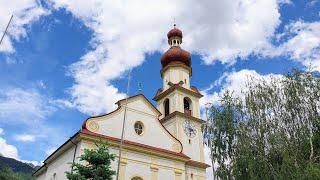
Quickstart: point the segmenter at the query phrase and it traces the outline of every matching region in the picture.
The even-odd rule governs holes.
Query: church
[[[203,121],[200,117],[200,111],[199,100],[202,96],[196,87],[190,85],[190,79],[192,75],[191,57],[190,53],[181,48],[183,33],[176,26],[167,33],[169,48],[162,56],[161,59],[162,69],[159,71],[163,81],[163,85],[155,94],[153,99],[156,103],[156,107],[142,94],[136,95],[117,101],[117,109],[106,114],[89,118],[83,122],[81,130],[76,133],[48,157],[44,160],[43,165],[32,175],[38,180],[66,180],[65,172],[71,170],[70,162],[77,162],[84,149],[91,149],[96,147],[95,142],[103,141],[107,142],[111,153],[118,155],[122,135],[123,119],[126,118],[124,126],[125,132],[123,138],[119,174],[119,180],[202,180],[206,179],[206,168],[210,167],[205,163],[203,139],[201,128]],[[117,160],[112,163],[112,169],[117,170],[118,165]]]

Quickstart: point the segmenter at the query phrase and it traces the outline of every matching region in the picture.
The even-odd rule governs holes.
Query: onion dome
[[[190,53],[186,51],[179,47],[172,47],[164,53],[161,58],[161,63],[163,68],[169,64],[169,63],[174,62],[179,62],[184,64],[188,66],[189,68],[191,65],[191,57]]]
[[[171,47],[162,55],[161,59],[161,63],[163,68],[167,66],[169,64],[173,62],[176,63],[181,63],[189,67],[191,67],[191,57],[190,53],[184,50],[180,47],[180,44],[182,44],[182,40],[183,34],[182,36],[182,31],[175,27],[177,26],[174,23],[174,28],[168,32],[167,36],[168,38],[168,43]]]
[[[174,24],[174,28],[167,33],[167,35],[168,39],[169,39],[173,37],[178,37],[183,38],[183,35],[181,30],[175,27],[177,26]]]

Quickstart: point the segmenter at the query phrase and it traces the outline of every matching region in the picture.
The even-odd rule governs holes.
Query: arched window
[[[189,115],[191,115],[192,111],[191,110],[191,103],[192,103],[190,98],[186,97],[183,99],[184,105],[184,112]]]
[[[169,107],[170,109],[169,99],[166,99],[164,102],[164,110],[165,114],[164,112],[165,116],[169,115],[170,112]]]
[[[134,177],[130,180],[144,180],[140,177],[136,177],[138,176]]]

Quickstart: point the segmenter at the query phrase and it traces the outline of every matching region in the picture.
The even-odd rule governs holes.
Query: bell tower
[[[169,49],[162,55],[161,60],[162,68],[160,72],[163,82],[163,87],[159,89],[153,99],[157,102],[157,108],[162,114],[160,118],[161,123],[183,144],[183,153],[190,157],[192,161],[204,162],[203,142],[202,138],[201,125],[204,121],[200,119],[200,113],[199,100],[202,96],[199,92],[196,87],[190,85],[190,78],[192,74],[191,57],[190,53],[182,49],[181,47],[183,35],[181,30],[179,30],[175,24],[173,29],[169,31],[167,35],[168,39]]]

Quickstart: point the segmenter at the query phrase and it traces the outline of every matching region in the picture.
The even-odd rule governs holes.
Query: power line
[[[8,23],[4,32],[0,41],[0,46],[2,42],[6,33],[11,22],[13,18],[13,15],[12,15]]]

